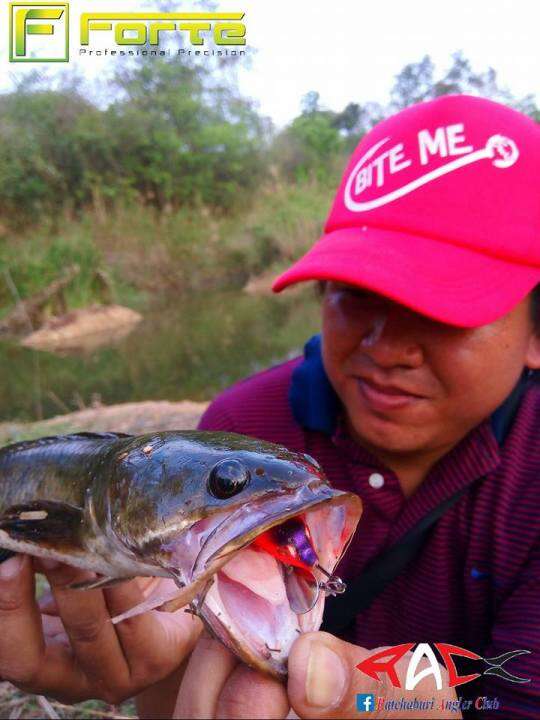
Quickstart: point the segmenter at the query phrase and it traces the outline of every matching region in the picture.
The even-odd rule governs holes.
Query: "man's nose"
[[[411,368],[418,367],[423,363],[424,355],[421,342],[418,337],[418,323],[415,323],[414,313],[409,313],[404,309],[392,309],[372,317],[368,326],[363,333],[360,344],[362,353],[370,358],[374,364],[386,369],[398,366],[402,366]]]

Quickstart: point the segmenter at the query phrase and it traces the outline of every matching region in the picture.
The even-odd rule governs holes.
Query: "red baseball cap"
[[[274,292],[308,279],[333,280],[369,289],[439,321],[458,326],[473,327],[488,324],[508,312],[540,282],[540,128],[531,118],[497,103],[473,96],[452,95],[412,106],[378,124],[359,143],[348,164],[321,237],[307,253],[273,283]]]

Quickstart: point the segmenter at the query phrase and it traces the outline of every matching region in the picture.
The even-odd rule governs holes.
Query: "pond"
[[[106,404],[153,399],[182,400],[209,400],[219,391],[240,378],[300,353],[304,343],[319,328],[319,305],[312,287],[276,296],[254,296],[241,292],[219,293],[202,293],[185,297],[169,298],[165,306],[147,311],[143,320],[130,335],[115,344],[87,354],[64,357],[50,353],[25,349],[12,342],[0,341],[0,420],[36,420],[88,406],[97,399]]]

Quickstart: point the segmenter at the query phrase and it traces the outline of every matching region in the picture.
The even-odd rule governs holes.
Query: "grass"
[[[319,236],[332,198],[335,178],[329,178],[327,184],[314,180],[295,183],[275,181],[261,190],[249,211],[239,216],[218,216],[203,208],[184,208],[174,213],[158,215],[150,208],[139,205],[118,208],[108,215],[97,217],[89,211],[77,220],[64,219],[57,234],[40,227],[15,236],[4,233],[0,247],[0,316],[12,308],[15,299],[6,278],[8,272],[21,298],[26,298],[49,284],[69,265],[79,264],[80,273],[65,292],[69,308],[80,307],[104,300],[103,288],[96,279],[96,270],[105,271],[112,284],[114,300],[136,308],[143,308],[157,295],[173,292],[181,294],[197,290],[241,288],[249,279],[270,269],[279,270],[303,253]]]
[[[112,706],[97,700],[91,700],[73,705],[65,705],[54,700],[40,696],[30,695],[22,692],[9,683],[0,681],[0,717],[12,719],[23,718],[49,718],[98,719],[109,718],[118,720],[137,717],[134,702],[129,701],[119,706]]]

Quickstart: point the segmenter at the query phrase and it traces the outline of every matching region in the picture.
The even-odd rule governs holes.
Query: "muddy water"
[[[146,312],[144,319],[129,336],[92,352],[66,356],[29,350],[12,343],[0,342],[0,420],[34,420],[90,405],[93,398],[108,404],[135,400],[160,399],[179,400],[183,399],[206,400],[238,379],[299,353],[304,343],[319,328],[319,304],[310,288],[298,294],[275,296],[250,296],[240,292],[203,294],[184,298],[170,298],[164,306]]]

